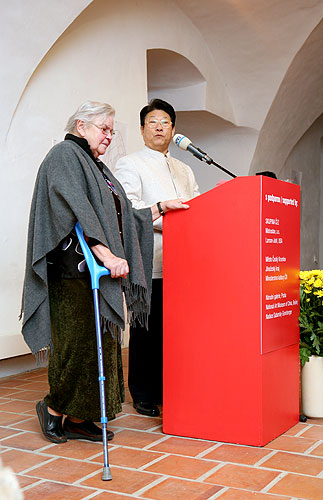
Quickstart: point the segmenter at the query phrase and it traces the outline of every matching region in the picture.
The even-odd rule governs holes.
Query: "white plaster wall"
[[[1,81],[0,106],[2,117],[0,124],[0,145],[4,141],[9,128],[12,117],[19,102],[20,96],[33,72],[51,46],[67,27],[92,0],[54,0],[47,2],[40,0],[12,0],[8,2],[1,0],[0,5],[0,21],[1,25],[0,34],[0,61]]]
[[[157,96],[159,98],[171,103],[177,111],[204,110],[206,105],[206,90],[207,86],[205,81],[197,84],[193,85],[186,86],[181,88],[176,88],[153,90],[149,91],[148,96],[149,100]]]
[[[323,17],[323,0],[174,0],[187,14],[205,38],[229,95],[234,113],[234,121],[223,115],[223,117],[232,121],[237,125],[254,128],[260,130],[277,91],[295,55],[300,49],[311,32]],[[210,87],[207,99],[207,109],[219,114],[211,108],[215,98]]]
[[[258,134],[255,130],[244,127],[238,127],[231,123],[206,111],[190,111],[177,113],[176,132],[187,136],[195,146],[199,147],[204,151],[217,163],[237,176],[244,176],[248,175],[252,156],[257,142]],[[225,180],[233,178],[214,166],[205,164],[186,151],[182,151],[173,144],[170,149],[172,154],[191,166],[194,172],[200,188],[200,192],[204,192],[213,188],[219,180],[225,179]]]
[[[124,132],[128,137],[128,152],[141,148],[142,142],[139,130],[138,111],[147,101],[146,62],[146,49],[151,48],[166,48],[181,53],[192,61],[203,75],[208,85],[208,78],[212,83],[214,95],[219,95],[219,112],[225,109],[228,116],[232,114],[219,78],[214,82],[216,70],[209,52],[199,32],[171,1],[164,1],[162,10],[148,1],[134,2],[130,0],[121,0],[117,3],[103,0],[95,0],[63,34],[51,48],[32,75],[18,105],[10,125],[1,157],[0,173],[1,179],[1,242],[0,333],[0,354],[2,358],[25,353],[27,349],[19,333],[21,326],[18,321],[25,259],[25,247],[28,215],[35,177],[41,161],[52,144],[63,137],[63,130],[68,117],[80,103],[87,99],[107,101],[116,107],[118,120],[123,124]],[[167,27],[166,31],[159,26]]]

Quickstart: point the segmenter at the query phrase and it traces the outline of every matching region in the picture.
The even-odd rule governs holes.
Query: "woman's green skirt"
[[[98,363],[93,299],[93,293],[89,281],[85,279],[60,279],[58,280],[49,280],[49,292],[53,349],[49,358],[48,376],[50,388],[50,392],[45,399],[46,404],[55,410],[66,415],[94,421],[100,421],[100,404],[98,374]],[[121,405],[124,400],[124,386],[122,366],[121,347],[117,339],[112,337],[111,332],[102,333],[102,337],[106,395],[106,405],[108,421],[112,419],[123,409]]]

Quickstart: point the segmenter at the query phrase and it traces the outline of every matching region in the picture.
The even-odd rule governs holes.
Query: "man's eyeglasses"
[[[105,135],[107,136],[110,135],[111,137],[111,138],[115,135],[115,131],[105,127],[101,127],[92,122],[89,123],[93,125],[97,128]]]
[[[150,119],[150,120],[145,122],[148,127],[152,129],[157,128],[157,127],[159,123],[162,128],[168,128],[172,127],[172,122],[166,119],[156,120],[158,119]]]

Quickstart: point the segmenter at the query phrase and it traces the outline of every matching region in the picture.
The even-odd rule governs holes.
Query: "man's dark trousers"
[[[151,310],[148,321],[148,329],[137,325],[130,328],[129,355],[129,368],[128,383],[130,392],[134,403],[143,402],[148,402],[154,404],[161,404],[163,393],[163,279],[152,279],[152,286]]]

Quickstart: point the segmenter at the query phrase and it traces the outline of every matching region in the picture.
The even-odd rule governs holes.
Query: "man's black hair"
[[[141,109],[140,114],[140,123],[142,127],[144,127],[146,115],[152,111],[157,110],[161,110],[165,112],[170,116],[173,128],[175,126],[176,116],[176,114],[174,108],[170,104],[163,100],[159,99],[155,98],[157,99],[153,99],[149,102],[150,103]]]

